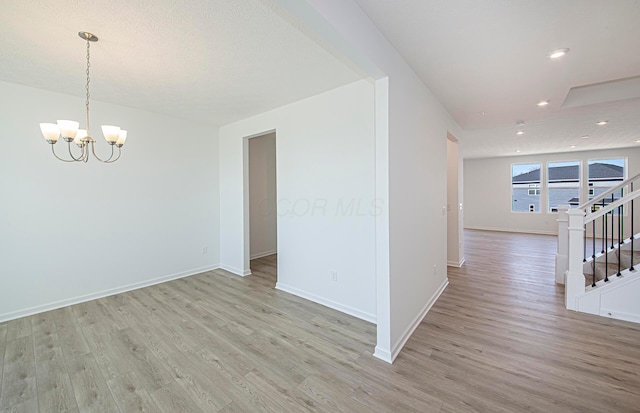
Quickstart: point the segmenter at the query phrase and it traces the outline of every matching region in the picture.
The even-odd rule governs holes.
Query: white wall
[[[248,137],[275,130],[277,135],[276,141],[278,216],[278,288],[371,321],[376,320],[375,273],[374,138],[374,89],[370,82],[363,80],[280,108],[245,120],[221,127],[220,131],[221,223],[221,266],[240,275],[249,273],[246,197],[243,188]],[[337,272],[337,281],[333,281],[333,272]]]
[[[581,151],[566,153],[479,159],[464,159],[464,196],[466,204],[466,208],[464,216],[465,228],[553,234],[557,234],[556,214],[546,212],[547,201],[545,191],[541,191],[542,213],[527,213],[511,212],[511,165],[515,163],[542,163],[542,167],[546,170],[546,163],[557,161],[582,161],[583,175],[583,182],[586,178],[586,167],[589,159],[619,158],[627,158],[628,176],[632,177],[640,172],[640,148],[625,148],[619,149],[596,151]]]
[[[427,87],[353,0],[277,0],[279,4],[307,25],[309,30],[376,80],[376,196],[389,207],[377,217],[376,228],[377,233],[376,266],[378,298],[378,339],[375,356],[390,362],[395,358],[410,336],[447,284],[446,269],[446,142],[447,132],[462,138],[462,131]]]
[[[197,123],[95,101],[91,102],[92,135],[97,139],[97,154],[107,154],[108,147],[99,130],[100,124],[117,124],[130,131],[121,159],[114,164],[103,165],[92,159],[86,164],[67,164],[54,159],[50,146],[40,134],[39,123],[74,118],[84,124],[84,99],[56,93],[0,82],[0,132],[2,147],[0,155],[0,321],[170,278],[213,268],[219,264],[218,157],[217,129]],[[66,143],[61,140],[55,147],[62,153]]]
[[[463,206],[462,197],[463,192],[462,167],[463,163],[459,149],[459,144],[455,138],[450,136],[447,140],[447,264],[451,266],[460,267],[464,262],[463,227]]]
[[[276,208],[277,202],[276,195],[276,136],[274,132],[267,135],[249,139],[249,190],[250,212],[250,255],[252,259],[275,254],[277,246],[277,219]]]

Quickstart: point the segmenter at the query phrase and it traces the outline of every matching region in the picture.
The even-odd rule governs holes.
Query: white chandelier
[[[94,35],[87,32],[79,32],[78,35],[87,42],[87,52],[86,57],[87,61],[86,78],[86,129],[79,129],[79,123],[71,120],[58,120],[57,124],[51,123],[40,123],[40,127],[45,139],[51,146],[54,156],[58,159],[65,162],[87,162],[89,158],[89,145],[91,145],[91,152],[98,161],[105,163],[112,163],[118,160],[121,154],[121,148],[124,144],[127,137],[127,131],[116,126],[106,125],[102,125],[103,134],[108,144],[111,145],[111,156],[107,159],[103,160],[96,155],[94,146],[95,140],[90,136],[89,127],[89,99],[90,95],[89,90],[90,78],[89,74],[90,64],[90,42],[95,42],[99,39]],[[65,159],[58,156],[55,151],[54,146],[61,136],[68,145],[68,151],[71,159]],[[71,149],[71,142],[74,142],[81,150],[80,156],[75,156]],[[115,153],[114,146],[118,148],[117,156],[114,158]]]

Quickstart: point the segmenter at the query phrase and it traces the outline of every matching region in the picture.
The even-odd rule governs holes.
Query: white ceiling
[[[576,106],[574,101],[564,109],[563,104],[571,88],[640,76],[640,0],[356,0],[363,9],[430,88],[465,131],[461,138],[464,157],[511,156],[519,149],[521,155],[590,149],[637,146],[634,140],[640,137],[640,95],[627,88],[626,95],[604,88],[593,88],[591,96]],[[549,60],[545,55],[557,48],[571,48],[569,54],[558,60]],[[515,136],[517,120],[525,120],[525,135]],[[610,125],[598,129],[593,122],[603,118],[610,120]],[[551,100],[550,106],[540,108],[535,104],[541,100]],[[578,137],[586,133],[593,136],[583,140]],[[627,98],[612,103],[612,99]]]
[[[640,139],[640,97],[637,77],[640,73],[640,0],[356,0],[464,129],[462,152],[465,158],[527,154],[635,146],[634,140]],[[101,38],[92,47],[92,99],[223,125],[354,81],[364,76],[332,51],[314,41],[296,22],[267,0],[112,0],[108,1],[64,0],[1,0],[0,5],[0,80],[81,96],[84,92],[85,43],[76,36],[79,30],[91,31]],[[568,55],[556,62],[545,58],[549,51],[563,46],[572,49]],[[525,135],[516,136],[516,120],[525,120]],[[551,104],[545,108],[535,106],[540,99],[551,99]],[[609,119],[607,127],[595,127],[595,120]]]
[[[308,37],[273,9],[267,0],[113,0],[105,1],[67,0],[1,0],[0,7],[0,80],[80,96],[84,95],[86,44],[76,35],[80,31],[89,31],[98,36],[100,41],[91,44],[91,93],[93,99],[220,125],[251,116],[357,80],[362,76]]]

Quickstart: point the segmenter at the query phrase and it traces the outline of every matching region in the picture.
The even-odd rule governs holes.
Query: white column
[[[583,272],[584,238],[584,221],[585,211],[577,209],[570,209],[567,213],[569,218],[568,227],[569,238],[568,261],[568,269],[565,275],[565,304],[567,309],[576,310],[576,297],[585,292],[585,278]]]
[[[555,282],[558,284],[564,284],[565,273],[568,269],[568,251],[569,247],[568,220],[568,214],[569,206],[563,206],[558,206],[558,216],[557,220],[558,226],[558,242],[556,258],[556,269]]]

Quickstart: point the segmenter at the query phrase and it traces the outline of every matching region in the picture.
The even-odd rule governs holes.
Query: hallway
[[[568,311],[563,306],[564,288],[554,284],[554,258],[557,238],[550,236],[465,230],[466,264],[460,269],[450,267],[448,273],[450,284],[426,317],[397,359],[393,369],[404,375],[415,370],[411,378],[427,387],[445,403],[441,412],[517,412],[524,411],[557,412],[640,412],[640,325]]]

